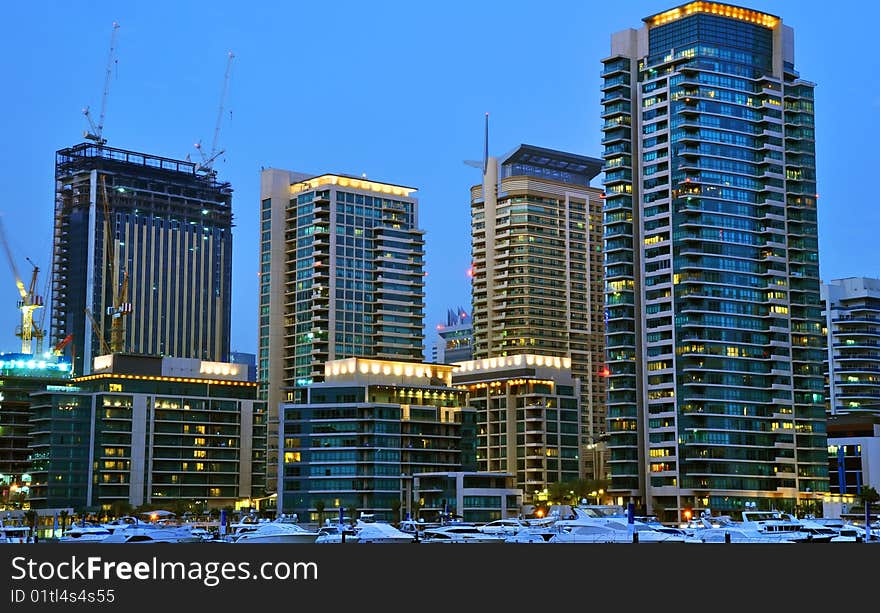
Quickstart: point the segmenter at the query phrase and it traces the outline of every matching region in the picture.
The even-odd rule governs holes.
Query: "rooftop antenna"
[[[485,116],[484,149],[483,164],[482,170],[484,175],[486,174],[488,162],[488,158],[489,124],[489,113],[486,111]]]
[[[232,62],[234,55],[232,51],[228,51],[227,63],[222,90],[211,150],[209,154],[205,153],[200,142],[196,143],[195,147],[201,155],[202,159],[202,163],[197,166],[196,170],[205,172],[211,174],[213,173],[213,164],[216,159],[226,151],[223,149],[219,150],[217,149],[223,114],[224,104],[231,72]]]
[[[91,132],[88,131],[84,132],[84,137],[101,145],[106,144],[106,139],[102,136],[106,111],[106,107],[111,79],[112,67],[115,62],[115,55],[117,32],[120,27],[118,23],[114,21],[112,27],[111,41],[106,70],[104,88],[102,98],[100,114],[97,125],[93,120],[88,105],[83,110],[83,112],[89,122],[91,128]]]
[[[485,175],[488,167],[488,150],[489,128],[489,114],[487,111],[485,114],[484,141],[484,149],[482,162],[474,160],[465,160],[465,164],[472,167],[477,168],[482,170],[483,175]]]

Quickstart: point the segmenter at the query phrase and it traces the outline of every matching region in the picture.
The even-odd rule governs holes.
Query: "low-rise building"
[[[452,366],[366,358],[350,358],[326,362],[324,369],[324,382],[308,386],[306,403],[282,403],[279,442],[280,453],[278,511],[318,520],[323,511],[341,507],[352,512],[373,513],[378,519],[399,520],[404,503],[402,497],[405,483],[415,474],[424,472],[476,470],[475,411],[467,405],[467,390],[452,386]]]
[[[20,508],[28,496],[30,483],[29,471],[31,450],[30,446],[31,432],[31,393],[38,390],[65,385],[70,379],[71,363],[52,355],[39,355],[16,353],[0,353],[0,508]]]
[[[115,503],[137,506],[148,504],[174,505],[181,502],[202,509],[231,506],[265,493],[265,402],[257,400],[257,383],[248,381],[243,365],[191,359],[117,353],[96,357],[90,375],[74,378],[69,386],[35,392],[32,396],[32,428],[31,505],[37,507],[112,508]]]
[[[552,483],[574,481],[579,478],[580,455],[582,451],[579,435],[583,428],[582,413],[579,409],[580,383],[571,373],[571,361],[567,358],[527,354],[483,359],[456,363],[452,382],[468,389],[471,406],[477,410],[477,464],[480,471],[509,473],[515,476],[515,485],[523,490],[526,501],[531,502]]]
[[[413,476],[411,487],[412,497],[406,496],[408,502],[411,498],[412,504],[407,504],[406,511],[411,517],[415,517],[414,511],[418,511],[418,518],[427,521],[448,520],[452,518],[459,518],[466,522],[482,523],[520,515],[523,502],[523,490],[515,486],[515,475],[508,473],[480,472],[449,472],[418,473]]]

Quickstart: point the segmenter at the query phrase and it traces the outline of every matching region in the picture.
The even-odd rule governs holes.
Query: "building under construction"
[[[73,335],[69,348],[76,376],[91,373],[93,356],[121,351],[217,361],[228,361],[231,311],[232,219],[230,183],[218,182],[215,171],[202,169],[195,163],[114,148],[98,143],[84,143],[56,152],[56,189],[52,273],[51,336],[55,343]]]

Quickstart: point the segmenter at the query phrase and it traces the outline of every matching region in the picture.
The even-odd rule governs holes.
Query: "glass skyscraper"
[[[231,322],[232,246],[232,185],[218,180],[215,173],[201,171],[195,163],[89,143],[84,143],[56,152],[51,331],[53,345],[72,335],[70,351],[76,376],[90,373],[93,357],[117,351],[220,361],[228,360]],[[114,348],[114,329],[120,345]]]
[[[759,508],[811,506],[828,487],[823,388],[823,345],[817,238],[813,88],[795,69],[793,32],[779,17],[721,3],[692,2],[644,19],[644,27],[614,33],[609,57],[603,60],[603,137],[605,168],[606,339],[609,370],[608,418],[612,495],[635,502],[668,520],[705,509],[731,513],[754,501]]]

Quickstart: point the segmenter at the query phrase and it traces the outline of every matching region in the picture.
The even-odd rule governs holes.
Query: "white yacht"
[[[103,544],[132,543],[142,544],[157,543],[194,543],[202,541],[198,535],[194,535],[190,526],[166,526],[151,524],[139,524],[122,530],[118,530],[100,541]]]
[[[507,541],[503,535],[493,534],[487,534],[480,531],[477,526],[466,524],[450,524],[448,525],[425,529],[421,535],[421,543],[503,543]]]
[[[706,543],[792,543],[808,541],[808,535],[800,531],[796,525],[773,517],[767,512],[759,512],[743,511],[744,521],[735,521],[729,515],[712,516],[708,509],[702,512],[700,518],[689,525],[689,531],[696,540]]]
[[[315,541],[316,544],[330,544],[357,543],[359,539],[358,533],[351,525],[336,523],[334,524],[328,523],[318,529],[318,535]]]
[[[238,530],[237,535],[232,538],[232,542],[236,544],[243,543],[314,543],[319,535],[318,531],[310,531],[295,523],[280,521],[271,521],[258,523]]]
[[[415,535],[411,533],[406,533],[385,522],[367,521],[358,520],[355,529],[358,543],[411,543],[415,542]]]
[[[742,511],[742,520],[739,524],[747,529],[752,529],[770,538],[777,538],[797,542],[830,542],[833,534],[812,534],[803,530],[800,521],[789,514],[785,514],[779,511],[762,511],[753,510],[749,511]]]
[[[33,538],[30,534],[30,528],[25,525],[17,525],[7,524],[0,520],[0,544],[5,543],[11,543],[15,544],[22,543],[34,543]]]
[[[478,530],[487,534],[498,534],[506,536],[513,536],[529,527],[527,520],[522,520],[515,518],[507,518],[492,521],[482,525],[478,526]]]
[[[832,542],[863,542],[865,538],[865,532],[864,528],[850,523],[842,519],[836,518],[810,518],[810,521],[830,529],[834,530],[838,537],[833,539]]]
[[[118,531],[116,530],[126,529],[130,527],[139,525],[141,522],[136,517],[130,516],[125,516],[103,523],[100,525],[111,533]]]
[[[663,543],[684,542],[689,539],[681,534],[662,532],[642,523],[629,524],[618,518],[579,518],[574,520],[565,520],[557,523],[554,527],[555,533],[547,542],[554,543]]]
[[[112,534],[109,529],[101,525],[83,524],[75,524],[67,529],[64,533],[58,540],[59,543],[88,543],[101,542]]]

